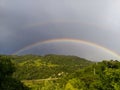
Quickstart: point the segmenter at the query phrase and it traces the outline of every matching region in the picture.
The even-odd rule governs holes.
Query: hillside
[[[11,56],[13,59],[13,61],[16,65],[17,70],[16,71],[13,75],[13,77],[17,78],[21,80],[25,80],[38,79],[42,79],[51,78],[49,77],[53,78],[57,78],[62,76],[66,74],[69,74],[77,70],[85,67],[93,63],[93,62],[86,60],[86,59],[75,56],[70,56],[60,55],[56,55],[50,54],[48,55],[42,56],[36,55],[32,55],[16,56]]]
[[[26,55],[22,56],[10,55],[1,55],[0,57],[1,75],[0,77],[2,85],[1,83],[0,85],[1,85],[0,90],[17,90],[12,88],[17,88],[19,85],[19,90],[120,90],[120,62],[117,60],[106,60],[99,62],[95,63],[79,57],[75,56],[55,55],[51,54],[49,55],[42,56],[36,55]],[[6,85],[8,89],[1,89],[2,88],[6,88]],[[20,89],[23,88],[25,89]]]

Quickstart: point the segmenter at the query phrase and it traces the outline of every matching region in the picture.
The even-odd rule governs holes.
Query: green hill
[[[13,77],[21,80],[25,80],[38,79],[42,79],[51,78],[49,77],[53,78],[57,78],[62,76],[66,74],[69,74],[77,70],[78,69],[84,68],[85,67],[91,64],[93,64],[93,62],[86,60],[86,59],[75,56],[70,56],[60,55],[56,55],[50,54],[48,55],[42,56],[36,55],[32,55],[16,56],[10,56],[12,57],[14,62],[16,65],[17,70],[16,71],[13,75]]]
[[[34,90],[120,90],[120,62],[117,60],[106,60],[99,62],[96,63],[91,61],[86,60],[86,59],[75,56],[56,55],[50,54],[48,55],[43,56],[35,55],[25,55],[21,56],[11,55],[1,55],[1,62],[0,68],[1,66],[1,72],[0,72],[2,76],[0,76],[1,80],[2,86],[3,87],[10,85],[10,86],[15,88],[21,84],[20,88],[24,86],[25,84],[25,89]],[[16,72],[11,71],[13,70],[13,69],[9,68],[12,66],[15,67],[14,70]],[[20,81],[21,79],[21,82],[17,83],[16,84],[14,80]],[[14,74],[8,74],[12,72]],[[12,81],[7,81],[10,79]],[[8,76],[8,77],[5,76],[9,75]],[[2,89],[0,89],[0,90],[4,90]],[[4,89],[7,90],[9,89]],[[5,63],[4,61],[5,59]]]

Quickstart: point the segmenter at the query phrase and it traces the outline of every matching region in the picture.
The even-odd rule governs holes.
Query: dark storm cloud
[[[110,0],[110,1],[106,0],[102,0],[98,1],[94,0],[64,0],[1,0],[0,3],[0,53],[9,54],[10,54],[26,46],[35,42],[56,38],[74,38],[81,39],[96,43],[109,48],[116,51],[120,53],[119,49],[120,47],[119,37],[120,37],[119,33],[120,33],[119,29],[120,29],[119,25],[120,19],[119,5],[120,3],[118,0],[114,1]]]

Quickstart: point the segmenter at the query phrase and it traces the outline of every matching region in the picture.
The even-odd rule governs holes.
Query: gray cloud
[[[26,46],[35,42],[56,38],[73,38],[85,40],[96,43],[103,46],[115,51],[120,54],[119,47],[120,49],[120,44],[119,40],[120,36],[120,30],[119,32],[120,27],[119,25],[120,21],[120,17],[119,4],[120,4],[119,0],[114,1],[110,0],[99,0],[101,1],[91,0],[92,1],[86,0],[84,1],[82,0],[34,0],[36,1],[30,0],[11,0],[13,1],[7,0],[1,0],[0,3],[0,53],[9,54],[10,54]]]

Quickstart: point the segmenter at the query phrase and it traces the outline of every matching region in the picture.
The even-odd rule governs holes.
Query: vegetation
[[[32,55],[16,56],[15,55],[11,56],[3,56],[3,54],[0,58],[0,87],[1,89],[0,90],[29,90],[27,89],[34,90],[120,90],[120,62],[116,60],[105,60],[101,62],[92,62],[85,59],[74,56],[56,55],[55,55],[49,54],[51,55],[40,56],[36,55]],[[10,58],[12,58],[12,62],[11,63]],[[20,79],[21,81],[21,82],[19,81]],[[24,85],[22,84],[23,82],[24,84]]]
[[[26,55],[24,56],[20,56],[20,57],[15,56],[11,57],[13,58],[15,63],[16,63],[16,67],[17,69],[13,76],[14,78],[18,78],[20,80],[25,80],[40,79],[53,78],[58,78],[63,76],[64,75],[69,73],[69,74],[74,72],[75,70],[76,72],[76,69],[85,67],[93,63],[93,62],[85,60],[85,59],[74,56],[70,56],[58,55],[50,55],[42,56],[30,55]]]
[[[12,77],[12,75],[15,70],[15,68],[13,64],[10,60],[11,59],[6,56],[0,56],[0,90],[30,90],[25,86],[18,80]]]
[[[113,60],[109,61],[103,61],[96,64],[90,66],[81,70],[79,70],[70,75],[69,74],[66,78],[65,76],[65,80],[67,77],[67,81],[64,83],[66,86],[67,88],[69,85],[69,88],[72,88],[70,87],[71,85],[73,89],[74,88],[78,88],[75,90],[81,90],[79,89],[86,90],[120,90],[120,85],[119,87],[120,83],[120,62],[116,61],[112,61]],[[72,89],[69,89],[71,90],[72,90]]]

